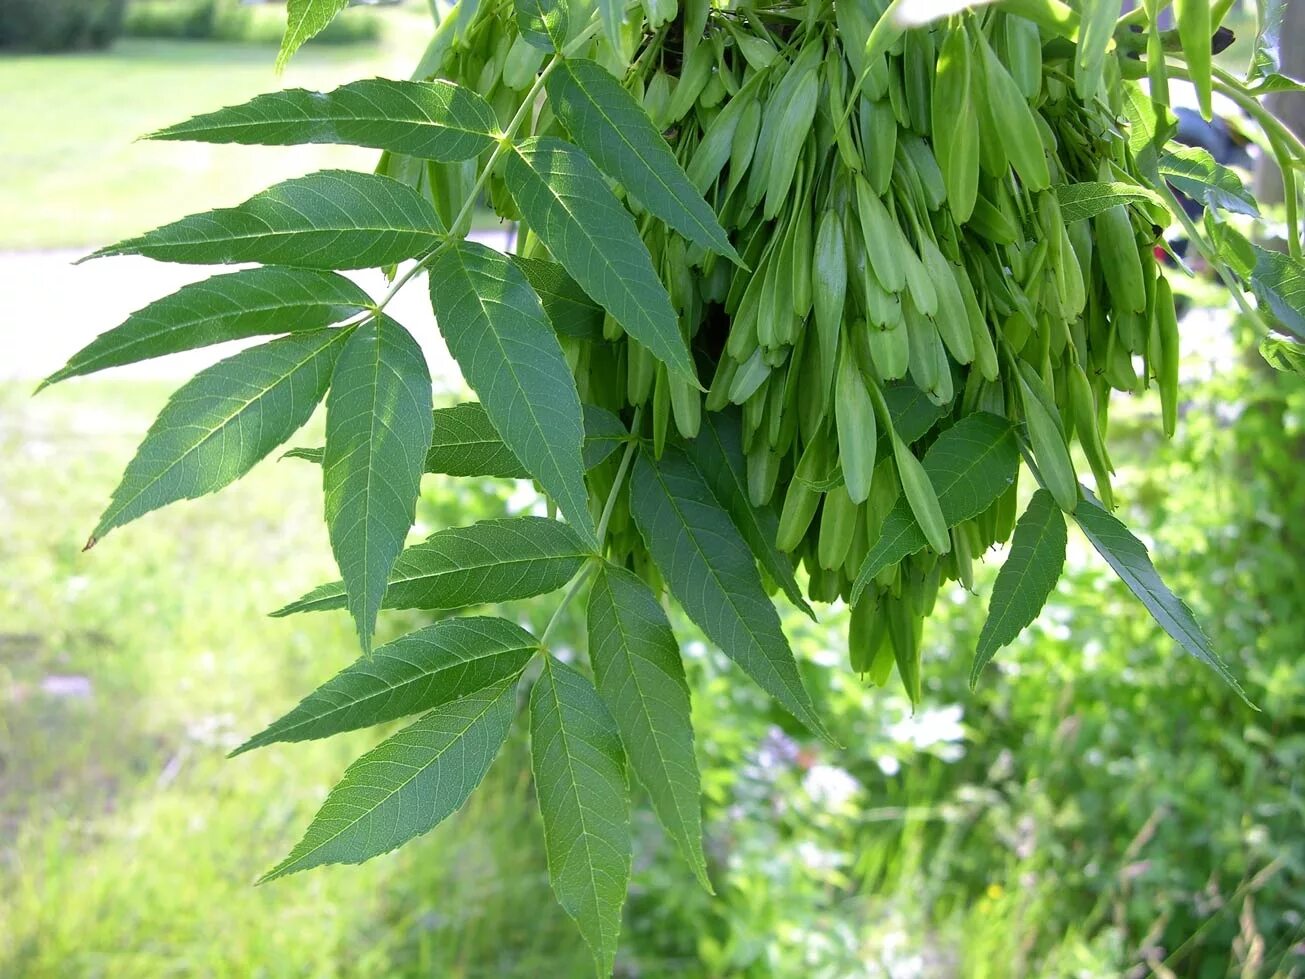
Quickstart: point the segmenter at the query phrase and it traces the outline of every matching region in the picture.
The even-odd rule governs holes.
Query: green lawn
[[[589,959],[549,892],[521,744],[515,743],[470,805],[437,833],[363,867],[337,867],[257,889],[251,883],[288,849],[348,762],[378,738],[375,732],[226,759],[225,752],[357,655],[348,620],[334,615],[269,620],[263,613],[334,574],[320,518],[320,470],[299,462],[267,462],[224,495],[171,508],[111,535],[86,554],[80,544],[167,389],[163,385],[94,381],[30,399],[28,386],[0,386],[0,670],[0,975],[10,977],[315,976],[580,976]],[[502,511],[504,488],[490,485],[457,493],[441,488],[442,506],[423,504],[426,524]]]
[[[156,226],[191,211],[235,203],[276,181],[326,167],[372,168],[376,152],[336,146],[282,148],[139,142],[137,137],[168,124],[281,87],[328,88],[370,74],[407,78],[429,35],[429,19],[420,5],[387,11],[383,43],[304,48],[279,78],[272,67],[276,50],[268,45],[124,39],[106,53],[0,56],[0,214],[0,250],[97,245]]]

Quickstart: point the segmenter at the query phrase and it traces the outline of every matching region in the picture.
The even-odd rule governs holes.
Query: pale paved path
[[[0,381],[37,381],[54,371],[95,336],[121,323],[130,313],[186,284],[228,269],[162,263],[139,257],[112,257],[74,265],[87,251],[0,252],[0,298],[6,311],[0,322]],[[424,276],[413,279],[386,309],[415,335],[424,347],[437,391],[458,391],[464,384],[435,327]],[[256,339],[196,350],[107,371],[101,377],[182,380],[247,344],[260,342]],[[376,298],[384,294],[387,286],[378,270],[346,273]],[[504,232],[473,233],[474,238],[499,249],[507,243]]]

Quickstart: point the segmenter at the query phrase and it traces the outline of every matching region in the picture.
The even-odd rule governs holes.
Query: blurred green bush
[[[127,0],[0,0],[0,48],[52,51],[105,47],[118,35],[122,27]]]
[[[213,40],[244,43],[279,44],[285,28],[285,7],[280,4],[249,4],[234,0],[133,0],[127,10],[124,31],[128,36],[165,39]],[[346,10],[312,40],[316,44],[350,44],[376,41],[381,35],[381,21],[371,10]]]

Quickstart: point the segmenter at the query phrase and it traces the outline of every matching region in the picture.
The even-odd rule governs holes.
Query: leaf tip
[[[95,534],[91,534],[82,549],[83,554],[95,546],[99,539]]]

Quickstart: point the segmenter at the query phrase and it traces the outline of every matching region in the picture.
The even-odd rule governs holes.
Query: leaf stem
[[[597,529],[599,548],[593,559],[589,560],[577,574],[563,598],[551,617],[539,639],[540,647],[546,651],[547,641],[561,620],[562,615],[587,579],[592,569],[603,560],[602,553],[606,535],[618,496],[639,443],[639,427],[643,409],[641,404],[635,411],[631,425],[631,439],[627,444],[619,464],[613,484],[604,505]]]

